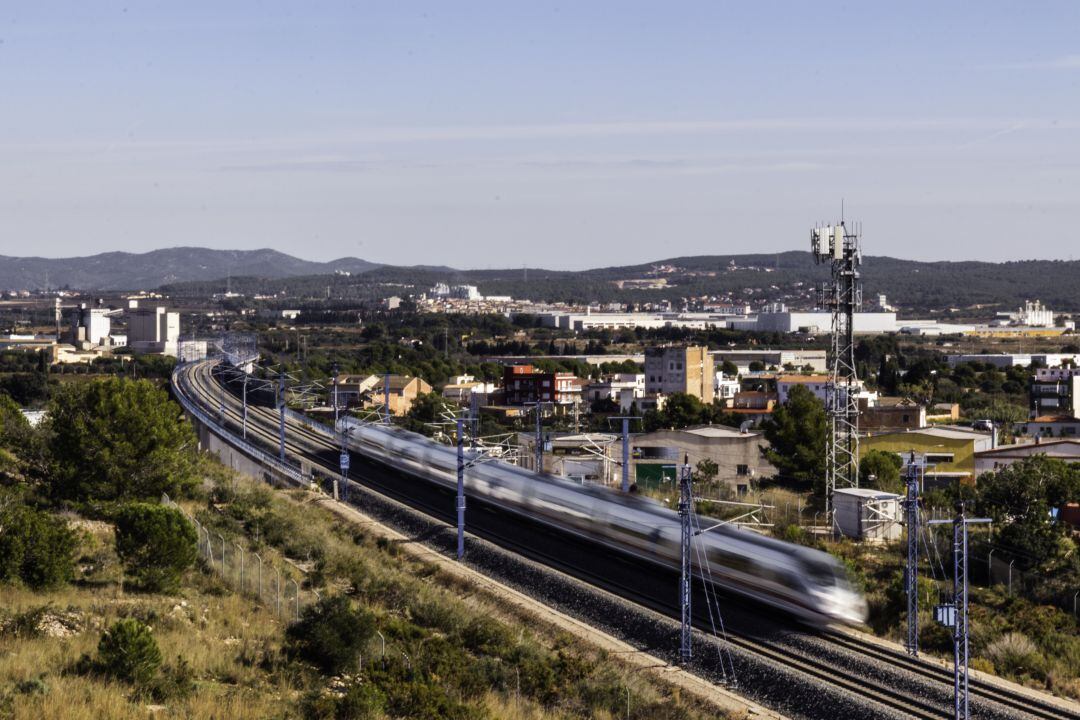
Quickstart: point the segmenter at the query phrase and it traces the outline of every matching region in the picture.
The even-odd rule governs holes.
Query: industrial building
[[[786,311],[760,313],[745,327],[734,323],[730,326],[734,329],[745,329],[763,332],[826,334],[831,332],[832,314],[825,312],[795,312]],[[855,334],[875,334],[897,332],[896,312],[855,312],[853,326]]]
[[[761,447],[769,443],[758,433],[746,432],[720,425],[706,425],[681,429],[663,430],[631,436],[633,470],[631,479],[640,484],[645,483],[655,486],[662,482],[674,481],[678,467],[688,458],[689,464],[695,467],[703,460],[712,460],[719,468],[716,480],[726,484],[738,493],[746,492],[752,479],[771,476],[777,470],[762,457]]]
[[[180,317],[178,312],[168,312],[164,306],[150,308],[135,308],[127,310],[128,328],[128,342],[133,352],[140,354],[160,354],[177,357],[180,334]]]
[[[714,396],[714,386],[715,374],[714,363],[706,346],[660,346],[647,348],[645,356],[645,390],[647,395],[669,395],[673,393],[686,393],[696,397],[706,404],[712,403]]]
[[[71,331],[71,343],[80,349],[87,349],[100,346],[108,348],[111,344],[110,338],[111,330],[111,317],[120,311],[99,307],[88,307],[86,303],[81,303],[74,313]]]

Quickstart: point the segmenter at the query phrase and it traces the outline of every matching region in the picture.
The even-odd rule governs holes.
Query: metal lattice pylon
[[[681,618],[680,647],[679,660],[682,665],[689,663],[692,657],[692,633],[691,588],[692,577],[691,556],[692,529],[691,524],[693,496],[692,491],[692,469],[688,462],[680,467],[680,498],[678,508],[681,527],[681,544],[680,602]]]
[[[854,223],[850,227],[842,220],[838,225],[816,228],[812,232],[812,247],[817,263],[829,262],[831,269],[831,282],[824,291],[824,303],[831,311],[830,379],[826,404],[830,420],[830,434],[827,445],[826,480],[825,496],[827,517],[833,526],[833,495],[837,487],[857,487],[859,456],[858,443],[858,381],[855,361],[854,316],[862,301],[860,276],[861,254],[860,243],[861,231]]]

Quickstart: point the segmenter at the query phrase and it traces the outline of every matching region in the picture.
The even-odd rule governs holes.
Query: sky
[[[351,255],[382,263],[571,269],[637,263],[677,256],[807,249],[810,227],[844,216],[862,222],[864,253],[925,260],[1080,258],[1080,2],[857,2],[589,1],[201,2],[8,0],[0,6],[0,255],[57,257],[189,245],[228,249],[272,248],[314,261]]]

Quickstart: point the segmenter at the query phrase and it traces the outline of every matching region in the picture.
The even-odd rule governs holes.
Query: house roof
[[[975,453],[977,457],[1007,457],[1013,454],[1024,456],[1025,451],[1038,449],[1043,450],[1057,446],[1073,446],[1080,447],[1080,439],[1074,438],[1059,438],[1055,439],[1048,439],[1037,442],[1019,443],[1011,445],[1007,445],[992,449]]]
[[[683,428],[682,431],[687,433],[704,437],[718,438],[723,437],[744,437],[750,434],[741,432],[739,429],[730,427],[723,425],[703,425],[698,426]]]
[[[946,439],[969,440],[974,440],[982,438],[988,438],[989,434],[962,427],[950,426],[931,426],[933,427],[900,430],[892,432],[878,433],[873,437],[883,437],[893,435],[908,435],[915,434],[924,435]]]
[[[777,376],[777,382],[793,383],[797,384],[812,383],[828,383],[831,377],[827,375],[814,375],[792,374],[784,374]]]
[[[901,497],[897,494],[870,488],[835,488],[834,495],[865,498],[870,499],[896,499]]]

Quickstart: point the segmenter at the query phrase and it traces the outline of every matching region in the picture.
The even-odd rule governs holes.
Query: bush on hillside
[[[178,510],[164,506],[145,503],[132,503],[122,508],[116,518],[115,532],[117,553],[124,565],[126,574],[133,587],[153,592],[175,592],[179,587],[183,573],[193,565],[197,556],[197,534],[195,528]]]
[[[317,666],[326,673],[333,675],[356,670],[362,649],[375,632],[375,624],[373,616],[365,611],[354,609],[346,596],[329,596],[306,608],[300,620],[287,628],[285,650],[289,656],[302,659]]]
[[[20,581],[29,587],[37,590],[52,588],[67,582],[73,577],[74,555],[77,543],[75,534],[62,519],[45,512],[24,505],[17,497],[6,495],[0,499],[0,581],[9,582]]]
[[[162,657],[156,641],[153,637],[150,628],[136,619],[128,618],[119,621],[103,634],[99,642],[98,649],[97,668],[104,674],[114,678],[140,685],[147,685],[152,681],[160,668]]]

